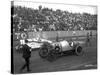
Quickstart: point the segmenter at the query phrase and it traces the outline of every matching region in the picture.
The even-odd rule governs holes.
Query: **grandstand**
[[[47,8],[42,8],[41,4],[38,9],[29,8],[20,6],[12,6],[12,8],[14,12],[12,15],[13,19],[13,31],[17,32],[20,31],[20,32],[25,31],[35,31],[33,32],[42,31],[71,31],[75,30],[73,31],[82,30],[97,30],[97,15],[94,15],[86,13],[80,14],[82,13],[72,13],[67,11],[63,11],[59,9],[55,10]]]

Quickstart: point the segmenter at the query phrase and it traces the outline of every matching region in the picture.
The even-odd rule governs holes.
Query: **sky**
[[[59,9],[64,11],[68,11],[74,13],[85,13],[83,12],[87,13],[92,14],[97,14],[97,7],[96,6],[84,5],[76,5],[66,4],[62,4],[58,3],[60,4],[56,3],[45,3],[41,2],[43,3],[37,2],[30,2],[18,1],[14,1],[14,5],[17,6],[24,6],[30,8],[38,9],[38,5],[39,7],[41,4],[42,8],[47,7],[48,8],[52,8],[54,10]]]

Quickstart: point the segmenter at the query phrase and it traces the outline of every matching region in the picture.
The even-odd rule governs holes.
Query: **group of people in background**
[[[13,20],[13,29],[15,32],[20,31],[57,31],[57,30],[61,31],[65,31],[80,30],[96,30],[97,28],[97,15],[94,15],[86,13],[81,14],[79,13],[73,13],[66,11],[68,10],[64,11],[60,10],[61,9],[55,10],[48,8],[42,8],[42,6],[37,9],[28,8],[19,6],[12,6],[12,10],[15,12],[12,14]]]

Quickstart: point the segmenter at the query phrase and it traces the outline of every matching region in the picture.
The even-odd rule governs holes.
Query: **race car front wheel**
[[[42,58],[46,58],[48,55],[48,49],[47,48],[43,48],[39,50],[39,54]]]
[[[83,54],[83,51],[81,46],[77,46],[75,50],[75,54],[78,55],[78,56]]]

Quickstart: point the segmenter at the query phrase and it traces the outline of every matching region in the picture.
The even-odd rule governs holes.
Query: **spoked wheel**
[[[41,50],[40,48],[39,54],[42,58],[46,58],[48,55],[48,49],[46,48],[42,48]]]
[[[75,50],[75,54],[78,55],[78,56],[83,54],[83,51],[81,46],[77,46]]]

